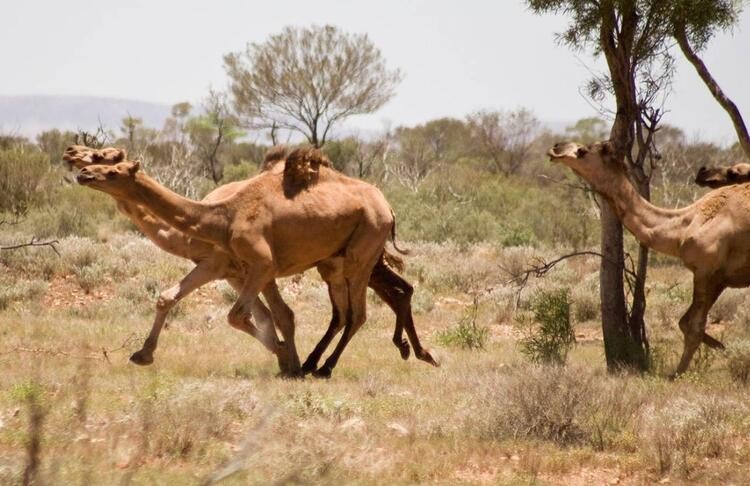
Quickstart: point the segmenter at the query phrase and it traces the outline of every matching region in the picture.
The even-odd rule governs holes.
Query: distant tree
[[[535,116],[527,109],[522,108],[511,112],[493,111],[479,111],[467,117],[468,126],[474,148],[479,155],[492,161],[492,168],[497,172],[507,175],[516,173],[528,155],[539,127],[539,123]]]
[[[591,117],[578,120],[574,125],[566,127],[566,134],[578,143],[589,144],[593,142],[603,140],[607,138],[609,134],[609,129],[606,121],[598,117]]]
[[[43,132],[37,135],[36,139],[38,147],[45,153],[46,153],[52,163],[57,163],[61,161],[64,150],[67,146],[75,143],[77,133],[70,131],[63,132],[57,129],[51,129]]]
[[[353,115],[371,113],[383,106],[394,94],[395,87],[401,79],[399,70],[388,70],[380,52],[365,35],[345,33],[333,26],[302,28],[286,27],[281,33],[270,36],[264,43],[250,43],[244,51],[229,54],[224,57],[225,67],[230,78],[234,107],[244,118],[248,127],[271,130],[274,138],[276,130],[285,129],[302,133],[313,146],[320,147],[328,140],[331,128],[344,119]]]
[[[237,118],[228,107],[226,94],[211,90],[203,105],[203,114],[192,118],[187,123],[186,129],[194,151],[194,158],[216,184],[222,179],[222,157],[227,147],[244,134],[239,127],[239,122]]]
[[[143,120],[139,118],[128,115],[122,119],[121,124],[121,130],[125,138],[128,145],[128,150],[132,151],[135,147],[136,137],[136,133],[139,128],[143,126]]]
[[[454,161],[468,153],[467,141],[469,140],[469,131],[467,126],[462,120],[451,118],[441,118],[413,127],[397,127],[394,133],[394,138],[398,151],[394,162],[389,166],[391,171],[403,185],[416,192],[424,179],[439,166],[449,161]]]

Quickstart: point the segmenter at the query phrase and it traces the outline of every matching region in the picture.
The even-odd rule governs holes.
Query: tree
[[[574,125],[566,127],[566,134],[575,140],[581,143],[588,144],[607,138],[609,130],[607,127],[607,123],[604,119],[597,117],[590,117],[578,120]]]
[[[535,116],[529,110],[522,108],[511,112],[493,111],[479,111],[467,117],[468,127],[475,150],[479,155],[492,161],[492,170],[507,175],[516,173],[528,155],[539,127],[539,123]]]
[[[718,7],[725,2],[637,0],[526,0],[535,13],[564,13],[572,17],[569,26],[559,36],[560,42],[576,50],[589,49],[595,55],[605,57],[608,73],[591,80],[588,92],[594,100],[603,102],[608,94],[613,95],[615,103],[610,138],[615,144],[617,155],[624,160],[634,185],[645,198],[650,198],[650,181],[654,166],[659,157],[654,144],[655,136],[662,113],[660,105],[668,92],[674,70],[674,61],[670,50],[674,19],[683,18],[688,26],[697,23],[696,13],[701,13],[701,33],[715,32],[715,26],[725,25]],[[624,264],[622,226],[609,204],[601,201],[602,240],[601,245],[600,293],[606,357],[609,371],[634,367],[642,369],[646,366],[648,345],[645,333],[645,282],[648,259],[647,248],[640,246],[634,281],[630,282],[633,296],[631,308],[627,308],[623,285]],[[694,8],[678,14],[688,3]]]
[[[228,106],[226,94],[211,90],[208,97],[204,103],[204,114],[191,118],[187,123],[187,129],[191,143],[194,148],[195,157],[216,184],[222,179],[222,163],[221,158],[227,146],[231,144],[244,133],[239,129],[239,122],[236,116],[232,114]]]
[[[463,121],[452,118],[441,118],[413,127],[397,127],[394,134],[398,147],[397,160],[390,166],[390,170],[404,186],[416,193],[424,179],[441,164],[449,160],[454,160],[467,153],[466,142],[469,134],[467,126]]]
[[[324,145],[332,127],[344,119],[353,115],[371,113],[383,106],[394,94],[395,87],[402,78],[399,70],[388,70],[380,52],[365,35],[346,33],[331,25],[306,28],[285,27],[281,33],[270,36],[264,43],[250,43],[244,51],[229,54],[224,57],[225,67],[229,76],[235,109],[243,116],[248,127],[271,130],[273,137],[279,128],[298,132],[304,135],[311,144],[317,147]]]

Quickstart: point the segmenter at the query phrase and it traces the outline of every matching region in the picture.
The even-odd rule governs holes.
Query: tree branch
[[[727,113],[731,119],[738,137],[739,142],[746,156],[750,159],[750,135],[739,110],[733,101],[725,94],[711,74],[705,64],[692,48],[689,43],[687,35],[686,26],[684,22],[675,22],[674,36],[682,52],[695,69],[713,96],[720,105]]]
[[[30,241],[26,243],[19,244],[7,246],[0,246],[0,250],[13,250],[28,247],[35,247],[48,246],[59,256],[61,256],[55,245],[59,243],[59,240],[42,241],[38,241],[36,237],[32,237]]]

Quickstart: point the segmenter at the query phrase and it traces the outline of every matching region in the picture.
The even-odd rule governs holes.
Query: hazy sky
[[[248,41],[260,42],[286,25],[334,24],[350,32],[367,33],[391,65],[406,73],[395,98],[376,114],[353,119],[354,126],[379,129],[387,120],[394,124],[413,124],[443,116],[461,116],[478,109],[529,107],[545,122],[563,122],[597,114],[578,93],[595,63],[584,54],[575,54],[555,44],[553,35],[565,25],[565,19],[530,15],[521,1],[460,0],[298,1],[208,1],[75,0],[57,1],[26,0],[0,2],[0,62],[4,69],[0,77],[0,94],[68,94],[131,98],[170,103],[203,98],[209,86],[224,88],[228,82],[221,63],[223,54],[242,49]],[[726,143],[736,140],[730,123],[689,65],[680,61],[666,121],[684,128],[690,134]],[[738,30],[713,40],[704,59],[727,93],[750,119],[750,12],[744,12]]]

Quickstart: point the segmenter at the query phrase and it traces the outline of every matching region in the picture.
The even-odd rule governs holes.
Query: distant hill
[[[171,106],[166,104],[147,102],[137,100],[81,96],[52,96],[42,95],[20,96],[0,96],[0,134],[13,134],[22,135],[33,139],[40,132],[55,128],[62,130],[95,129],[101,123],[105,128],[118,131],[122,118],[129,115],[143,119],[145,125],[151,127],[162,127],[164,120],[170,115]]]

